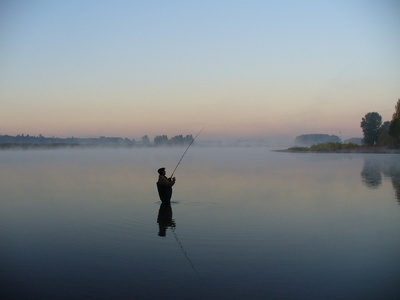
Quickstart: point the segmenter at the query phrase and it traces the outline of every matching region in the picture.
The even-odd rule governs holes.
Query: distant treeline
[[[4,149],[5,148],[21,147],[28,148],[28,145],[42,145],[52,147],[72,146],[83,145],[91,146],[102,145],[130,146],[139,145],[149,146],[174,145],[182,145],[189,144],[193,139],[193,135],[178,135],[171,138],[170,139],[165,135],[156,136],[151,144],[148,136],[143,136],[139,142],[134,139],[123,138],[119,137],[108,137],[102,136],[98,138],[79,138],[71,137],[67,138],[45,137],[43,135],[35,136],[21,134],[16,136],[4,135],[0,135],[0,147]]]
[[[65,138],[49,137],[45,137],[41,135],[37,136],[33,136],[21,134],[16,136],[0,135],[0,144],[57,144],[80,145],[105,145],[109,144],[130,145],[134,145],[136,142],[127,138],[113,137],[104,137],[104,136],[97,138],[77,138],[73,137]]]
[[[337,136],[336,135],[320,134],[306,134],[298,136],[297,136],[295,140],[295,144],[298,145],[309,146],[320,143],[341,143],[341,139]]]
[[[362,129],[364,137],[362,138],[352,138],[344,141],[345,144],[350,143],[359,145],[383,147],[391,149],[396,149],[400,148],[400,99],[396,102],[394,115],[393,113],[391,121],[386,121],[382,123],[382,116],[376,112],[368,112],[362,119],[360,125]],[[296,146],[310,146],[318,144],[337,143],[341,143],[341,139],[337,135],[319,134],[305,134],[296,137],[295,142]]]
[[[295,140],[295,145],[300,146],[310,146],[318,144],[331,143],[338,143],[351,144],[362,145],[362,138],[352,138],[342,141],[339,136],[334,135],[322,134],[302,134],[304,135],[297,136]]]
[[[178,135],[173,137],[169,139],[168,138],[166,135],[162,135],[160,136],[156,136],[154,139],[154,144],[155,146],[168,145],[183,145],[188,144],[193,141],[193,136],[191,135],[186,135],[185,137],[182,135]]]

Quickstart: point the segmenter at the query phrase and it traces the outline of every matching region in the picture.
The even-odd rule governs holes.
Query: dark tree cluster
[[[161,136],[156,136],[154,139],[154,144],[157,146],[163,145],[167,145],[169,140],[168,141],[168,137],[165,135],[159,135]]]
[[[389,134],[393,139],[393,143],[395,147],[400,147],[400,99],[399,99],[395,107],[395,113],[393,114],[391,123],[390,123],[388,132]]]
[[[382,118],[380,114],[376,112],[372,112],[368,113],[363,117],[360,125],[362,129],[364,137],[363,138],[363,142],[365,145],[372,146],[376,145],[379,146],[386,146],[394,148],[400,148],[400,98],[395,107],[395,112],[392,117],[392,120],[382,123]]]
[[[361,127],[363,131],[364,136],[363,140],[364,144],[369,145],[374,145],[377,143],[378,139],[381,129],[382,121],[382,117],[376,112],[370,112],[365,115],[362,119],[361,123]]]
[[[155,146],[174,145],[183,145],[190,144],[193,140],[193,136],[191,135],[186,135],[185,137],[182,135],[178,135],[173,137],[169,139],[168,138],[166,135],[159,135],[154,138],[154,144]]]

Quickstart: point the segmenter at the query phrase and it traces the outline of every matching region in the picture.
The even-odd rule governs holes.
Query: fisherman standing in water
[[[175,177],[169,178],[166,177],[166,173],[165,168],[161,168],[159,169],[158,170],[159,176],[157,184],[157,187],[160,199],[162,203],[169,204],[172,194],[172,187],[175,183],[176,180]]]

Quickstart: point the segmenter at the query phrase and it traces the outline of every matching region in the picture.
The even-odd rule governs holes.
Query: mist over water
[[[1,151],[0,156],[1,195],[0,210],[0,277],[4,283],[1,298],[80,299],[156,299],[395,299],[399,297],[400,263],[400,207],[399,202],[400,168],[398,155],[290,153],[278,153],[264,147],[213,148],[191,147],[176,172],[177,182],[173,189],[172,206],[163,211],[165,236],[160,236],[160,202],[156,191],[157,168],[166,167],[168,176],[175,167],[185,148],[84,149],[21,151]]]

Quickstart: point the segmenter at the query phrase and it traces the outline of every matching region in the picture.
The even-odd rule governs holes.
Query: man
[[[172,194],[172,187],[175,183],[176,180],[175,177],[171,178],[167,178],[165,168],[161,168],[159,169],[158,170],[159,176],[157,184],[157,187],[160,199],[163,203],[170,203],[170,201]]]

